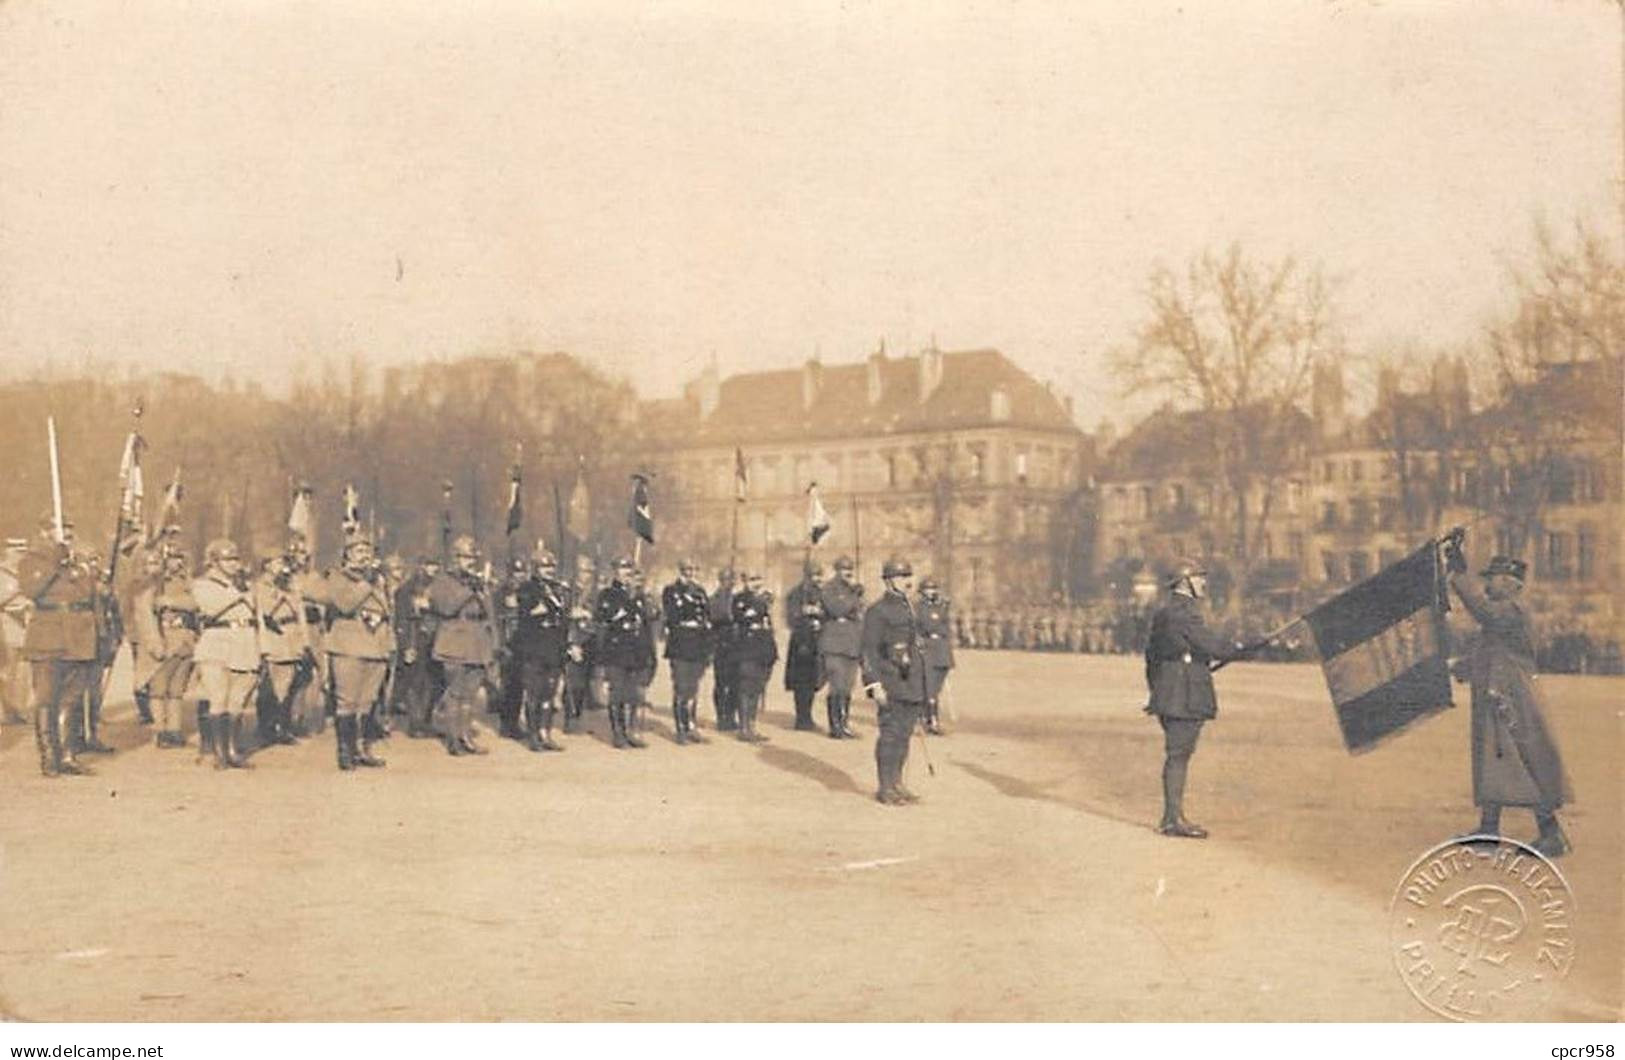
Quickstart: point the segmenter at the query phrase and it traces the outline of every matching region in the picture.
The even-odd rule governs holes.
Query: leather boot
[[[534,701],[532,696],[527,694],[524,699],[523,708],[525,728],[525,745],[531,752],[539,752],[543,750],[541,735],[541,728],[540,709]]]
[[[624,706],[623,725],[626,741],[628,746],[635,749],[643,749],[648,746],[639,733],[640,719],[640,704],[634,703]]]
[[[675,743],[680,746],[686,745],[688,741],[688,736],[686,714],[686,707],[680,699],[673,703],[674,735]]]
[[[611,726],[612,746],[618,749],[624,749],[629,746],[626,738],[624,716],[624,707],[619,704],[611,704],[608,708],[608,713]]]
[[[145,689],[139,689],[134,694],[134,700],[138,714],[138,723],[144,725],[150,725],[154,724],[155,719],[151,709],[150,700],[150,692]]]
[[[1552,858],[1559,857],[1571,851],[1572,847],[1558,820],[1554,811],[1545,811],[1537,810],[1536,817],[1540,835],[1529,845],[1545,857]]]
[[[203,700],[198,702],[196,710],[197,728],[199,736],[199,751],[198,756],[200,761],[214,755],[215,730],[208,702]]]
[[[45,777],[56,777],[61,771],[62,758],[59,734],[51,723],[52,708],[48,707],[35,707],[34,728],[41,772]]]
[[[697,701],[692,699],[685,702],[685,718],[687,729],[687,738],[690,743],[701,744],[708,742],[699,729],[697,721],[698,710]]]
[[[761,698],[758,694],[742,697],[740,707],[741,714],[740,719],[739,739],[744,742],[753,743],[760,743],[767,742],[767,738],[757,731],[757,718],[760,707]]]
[[[541,750],[552,752],[561,752],[565,750],[564,746],[553,738],[554,721],[558,712],[551,700],[541,707]]]
[[[932,735],[944,735],[940,722],[939,700],[931,699],[926,704],[924,724],[925,731]]]
[[[335,720],[335,739],[338,769],[342,771],[352,771],[355,767],[354,755],[352,742],[354,733],[355,716],[346,714],[338,716]]]
[[[850,727],[851,696],[843,693],[840,697],[839,716],[841,736],[846,739],[858,739],[859,735]]]
[[[360,722],[360,718],[353,718],[350,738],[352,759],[355,765],[368,768],[379,768],[386,765],[386,760],[372,754],[371,745],[373,741],[362,733],[362,726],[354,723]]]
[[[839,697],[832,693],[826,696],[827,734],[830,739],[842,739],[840,719]]]
[[[459,741],[465,752],[476,755],[485,755],[489,753],[488,749],[478,743],[474,737],[472,705],[465,703],[460,705],[458,712],[459,724]]]

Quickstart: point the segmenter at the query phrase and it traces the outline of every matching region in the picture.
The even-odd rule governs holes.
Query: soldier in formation
[[[784,677],[785,688],[792,693],[795,713],[794,728],[799,731],[819,731],[812,716],[816,694],[823,682],[819,653],[819,638],[823,623],[822,586],[824,572],[821,564],[809,558],[804,565],[803,578],[785,597],[785,623],[789,630]]]
[[[717,586],[710,598],[713,660],[713,698],[717,732],[736,731],[739,706],[738,677],[738,661],[736,651],[736,631],[733,624],[732,598],[736,589],[736,572],[730,567],[718,571]]]
[[[222,538],[210,542],[205,551],[205,572],[191,583],[191,595],[198,605],[200,632],[192,655],[203,693],[209,704],[212,747],[217,770],[250,768],[241,746],[241,719],[257,686],[261,667],[260,624],[254,591],[235,542]]]
[[[564,718],[563,731],[569,734],[577,730],[592,699],[593,675],[597,666],[593,651],[597,637],[593,614],[597,594],[595,567],[590,557],[580,556],[577,560],[577,568],[571,595],[570,618],[566,639],[566,655],[563,682]]]
[[[565,749],[553,736],[559,689],[566,663],[573,602],[571,587],[557,577],[557,558],[539,541],[535,547],[533,572],[515,588],[509,660],[520,688],[526,746],[532,751],[561,751]]]
[[[778,656],[772,616],[772,594],[763,590],[763,578],[760,572],[752,571],[745,576],[743,589],[734,596],[732,607],[738,665],[738,689],[739,693],[738,740],[753,743],[765,742],[767,738],[759,732],[757,725],[768,681]]]
[[[479,571],[479,551],[473,539],[465,535],[457,538],[452,547],[452,569],[442,572],[427,588],[427,605],[435,620],[433,658],[443,669],[446,684],[435,709],[435,726],[450,756],[489,753],[475,738],[473,716],[496,649],[495,616],[488,588]]]
[[[511,664],[510,650],[516,626],[518,607],[518,589],[531,575],[524,558],[516,557],[510,561],[506,575],[494,594],[497,615],[496,624],[500,644],[496,703],[499,720],[499,736],[510,739],[523,740],[527,737],[521,725],[523,689],[517,666]]]
[[[97,672],[96,581],[89,564],[72,548],[72,524],[64,520],[57,535],[54,516],[43,517],[35,542],[20,562],[17,576],[20,590],[31,601],[32,613],[22,650],[31,670],[36,743],[42,775],[88,775],[92,770],[80,763],[68,734],[67,712],[77,710]]]
[[[159,748],[172,749],[186,747],[186,740],[183,729],[184,701],[189,692],[194,668],[193,655],[200,626],[198,605],[191,591],[192,573],[189,554],[179,547],[170,550],[164,558],[163,574],[155,587],[150,605],[157,631],[154,643],[157,664],[148,682],[149,691],[156,708],[157,733],[154,741]]]
[[[613,580],[598,595],[594,608],[594,625],[597,632],[594,657],[603,669],[608,686],[607,705],[611,725],[613,746],[618,749],[647,747],[639,734],[638,711],[642,698],[639,678],[645,664],[647,614],[635,591],[634,580],[635,565],[629,557],[615,560]]]
[[[857,735],[850,725],[851,698],[861,656],[861,625],[864,614],[864,588],[856,579],[856,566],[853,558],[844,556],[835,562],[836,577],[823,585],[820,594],[823,611],[819,636],[820,670],[827,684],[827,704],[828,736],[833,739],[856,739]]]
[[[879,732],[875,750],[878,781],[876,800],[887,805],[904,805],[919,798],[902,783],[911,737],[929,695],[920,628],[910,597],[913,586],[913,569],[907,560],[894,555],[883,564],[884,594],[864,612],[860,640],[864,690],[877,706]]]
[[[938,580],[929,575],[920,582],[920,595],[916,603],[916,613],[922,641],[923,663],[926,669],[927,697],[924,707],[924,725],[926,732],[935,735],[943,735],[940,717],[940,701],[949,671],[954,665],[951,604],[941,593]]]
[[[700,680],[706,670],[711,654],[710,597],[698,580],[699,568],[693,560],[684,558],[679,564],[677,578],[663,590],[661,608],[665,619],[666,640],[664,654],[669,664],[672,684],[674,732],[678,745],[706,742],[697,725],[697,706]]]
[[[315,664],[304,599],[295,585],[293,567],[285,553],[278,550],[263,557],[260,577],[256,586],[257,604],[262,621],[261,646],[266,662],[266,678],[260,688],[258,700],[258,737],[261,746],[276,744],[290,745],[298,742],[293,730],[293,698],[301,680],[309,680]]]
[[[440,670],[432,657],[436,619],[429,605],[428,589],[441,572],[439,557],[426,554],[421,557],[416,569],[396,590],[393,609],[397,655],[393,694],[399,711],[407,717],[407,733],[410,738],[429,738],[435,735],[429,714],[441,691],[435,678]]]
[[[372,733],[364,727],[364,719],[377,703],[386,679],[395,646],[391,618],[392,594],[376,558],[371,538],[357,531],[344,544],[340,568],[325,574],[313,598],[322,607],[324,618],[323,648],[326,653],[333,700],[337,767],[345,772],[360,767],[381,768],[386,762],[372,753]]]

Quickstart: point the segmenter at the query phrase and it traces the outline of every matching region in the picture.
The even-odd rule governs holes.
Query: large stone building
[[[1092,451],[1072,418],[1070,404],[995,350],[942,351],[932,347],[907,356],[888,356],[883,345],[858,363],[824,364],[815,358],[796,368],[719,377],[714,365],[688,386],[682,399],[645,404],[643,416],[662,524],[661,556],[692,553],[715,567],[733,556],[742,567],[762,569],[770,585],[793,585],[808,551],[808,487],[816,482],[833,527],[816,551],[826,564],[842,553],[856,556],[864,583],[878,587],[881,562],[892,551],[910,556],[918,573],[934,572],[956,600],[981,603],[1050,597],[1068,591],[1086,563],[1087,530],[1074,515]],[[736,498],[736,451],[749,469],[743,502]]]

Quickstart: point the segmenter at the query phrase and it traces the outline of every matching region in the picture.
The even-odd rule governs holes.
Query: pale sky
[[[714,350],[723,371],[860,357],[884,334],[890,348],[995,346],[1075,394],[1086,426],[1117,404],[1100,355],[1133,334],[1149,269],[1237,239],[1260,255],[1295,251],[1343,279],[1341,304],[1354,346],[1469,339],[1504,297],[1504,261],[1527,248],[1535,214],[1620,225],[1622,13],[1610,0],[1422,2],[810,3],[372,3],[14,0],[0,5],[0,372],[91,357],[280,383],[293,365],[358,354],[380,363],[519,348],[576,351],[656,397],[674,393]]]

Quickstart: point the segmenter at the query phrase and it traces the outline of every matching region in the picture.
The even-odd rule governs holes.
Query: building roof
[[[841,364],[812,362],[800,368],[743,373],[719,381],[715,407],[708,416],[700,416],[704,380],[690,386],[684,399],[644,403],[642,420],[651,431],[668,436],[685,446],[726,446],[782,440],[811,440],[999,427],[1013,427],[1081,435],[1063,399],[993,348],[891,357],[878,353],[863,361]],[[941,379],[922,402],[923,358],[935,355],[941,358]],[[1001,388],[1008,398],[1009,417],[995,420],[991,393]],[[880,372],[880,393],[877,401],[869,401],[870,363]],[[809,372],[818,380],[811,403],[804,400]]]
[[[1214,473],[1213,450],[1216,438],[1220,436],[1220,413],[1203,410],[1178,410],[1165,406],[1142,420],[1113,447],[1107,455],[1102,478],[1109,480],[1157,479],[1167,476],[1208,476]],[[1303,446],[1313,435],[1313,426],[1309,416],[1294,408],[1287,423],[1272,423],[1270,430],[1290,445]]]

